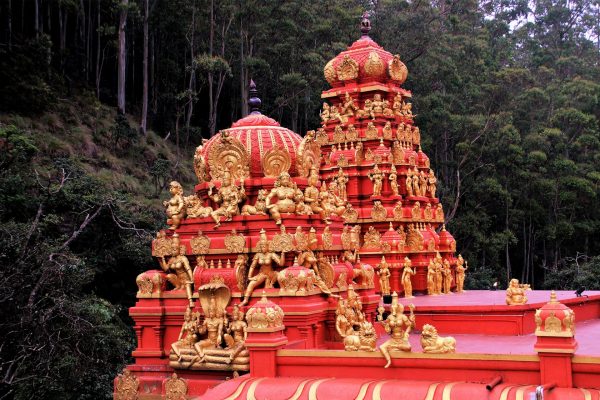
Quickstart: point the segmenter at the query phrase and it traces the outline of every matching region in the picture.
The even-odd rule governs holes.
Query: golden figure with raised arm
[[[414,305],[409,305],[410,311],[409,316],[404,315],[404,306],[398,302],[398,296],[395,291],[392,295],[392,303],[390,308],[391,312],[383,323],[384,328],[390,337],[386,342],[381,345],[379,349],[384,356],[387,362],[384,368],[388,368],[391,364],[390,350],[398,350],[407,352],[411,352],[411,345],[409,342],[409,335],[415,324]]]
[[[282,252],[280,256],[270,251],[269,246],[269,241],[267,240],[266,233],[263,228],[260,233],[261,238],[258,243],[257,248],[257,252],[254,256],[249,268],[248,277],[248,282],[243,301],[239,305],[243,306],[247,304],[251,295],[256,287],[264,283],[265,288],[272,288],[277,279],[277,272],[273,270],[272,264],[275,263],[280,266],[283,266],[285,259],[285,252]],[[259,267],[259,272],[254,276],[254,272],[257,266]]]
[[[242,180],[242,186],[238,188],[233,182],[231,174],[226,171],[222,177],[222,184],[217,193],[213,194],[214,183],[209,187],[208,196],[220,206],[210,214],[215,222],[215,229],[221,225],[220,219],[223,215],[228,222],[234,216],[239,215],[240,212],[239,205],[246,197],[245,191]]]

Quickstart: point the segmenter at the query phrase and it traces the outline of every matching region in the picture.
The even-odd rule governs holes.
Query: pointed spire
[[[260,114],[260,108],[262,103],[261,99],[257,97],[258,93],[255,82],[251,79],[250,81],[249,90],[249,97],[248,104],[250,112],[250,114]]]
[[[360,25],[361,36],[364,37],[368,37],[371,29],[371,23],[369,18],[369,14],[366,10],[362,15],[362,19]]]

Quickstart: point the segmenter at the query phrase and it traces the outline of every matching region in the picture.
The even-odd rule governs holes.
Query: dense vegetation
[[[136,274],[152,265],[148,249],[151,234],[164,223],[159,200],[169,179],[178,178],[189,189],[193,180],[189,159],[195,145],[246,112],[246,85],[250,76],[258,82],[265,112],[300,133],[317,126],[324,63],[358,37],[358,20],[364,9],[372,12],[373,38],[405,61],[411,74],[405,86],[414,92],[414,110],[430,157],[442,184],[439,193],[445,206],[448,224],[471,268],[467,284],[476,289],[514,276],[537,287],[600,289],[600,213],[598,209],[600,190],[600,51],[600,5],[597,0],[407,1],[392,0],[331,2],[196,0],[6,0],[0,3],[0,224],[0,394],[10,398],[110,398],[111,379],[127,361],[134,340],[125,311],[134,299]]]

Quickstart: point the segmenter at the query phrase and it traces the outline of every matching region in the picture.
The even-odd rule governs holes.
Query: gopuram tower
[[[333,185],[337,192],[349,205],[343,215],[346,224],[342,238],[345,254],[389,272],[389,285],[378,283],[378,290],[383,293],[404,292],[404,283],[416,293],[443,294],[456,287],[455,267],[457,263],[463,268],[463,259],[455,259],[456,242],[444,226],[444,210],[436,195],[437,180],[428,157],[421,149],[421,132],[414,122],[411,103],[406,101],[412,97],[411,92],[401,87],[408,75],[407,68],[398,55],[391,55],[369,37],[370,21],[365,15],[361,22],[361,38],[326,64],[324,68],[324,76],[332,88],[323,92],[322,127],[315,132],[309,132],[320,146],[322,157],[320,175],[324,185]],[[385,281],[386,272],[382,271],[380,281]]]

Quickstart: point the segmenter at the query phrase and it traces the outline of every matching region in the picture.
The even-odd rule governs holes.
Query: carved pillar
[[[573,388],[572,357],[578,345],[574,337],[575,317],[573,310],[557,301],[556,294],[552,291],[550,302],[538,309],[535,315],[537,341],[534,347],[540,358],[540,373],[542,385],[555,385],[559,387]]]
[[[165,327],[161,325],[162,326],[154,326],[153,329],[155,337],[155,342],[158,349],[164,354],[164,349],[163,345],[164,341],[164,335]]]
[[[284,313],[280,307],[267,299],[263,292],[263,298],[248,310],[246,317],[248,324],[248,336],[245,344],[250,353],[250,374],[254,377],[275,377],[277,374],[277,351],[285,346],[288,341],[284,333],[285,326],[283,324]]]

